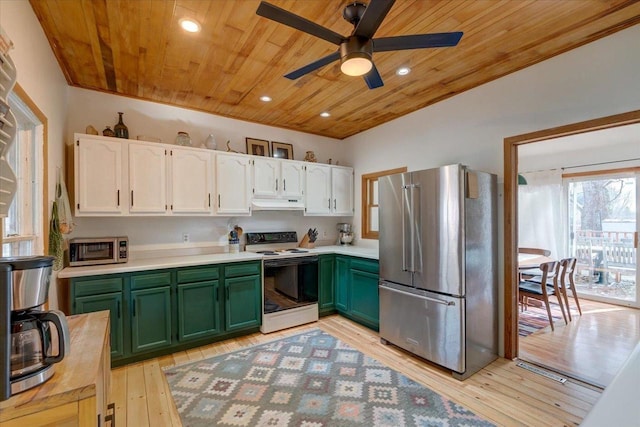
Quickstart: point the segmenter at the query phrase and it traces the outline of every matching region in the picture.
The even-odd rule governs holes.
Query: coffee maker
[[[16,394],[36,386],[50,379],[54,372],[54,364],[61,361],[69,348],[69,331],[66,319],[63,313],[56,310],[42,311],[47,300],[54,257],[44,256],[33,256],[31,257],[20,257],[0,258],[0,401],[4,401]],[[57,346],[53,346],[52,337],[53,327],[57,336]]]
[[[338,240],[337,245],[344,245],[351,244],[353,241],[354,235],[352,231],[352,225],[348,223],[337,223],[338,233]]]

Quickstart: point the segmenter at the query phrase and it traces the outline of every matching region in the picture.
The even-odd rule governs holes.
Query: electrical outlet
[[[323,238],[327,238],[327,231],[325,230],[323,230],[322,234]]]
[[[187,233],[183,233],[182,238],[183,243],[185,243],[189,242],[189,234]]]

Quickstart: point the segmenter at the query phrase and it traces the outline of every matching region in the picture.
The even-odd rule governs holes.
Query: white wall
[[[56,171],[58,167],[64,168],[64,139],[67,110],[67,83],[50,48],[49,44],[39,23],[28,1],[0,1],[0,24],[14,43],[14,49],[9,52],[17,69],[17,82],[48,119],[48,199],[49,212],[55,193]],[[50,303],[53,308],[57,307],[57,294],[55,285],[50,287]]]
[[[411,171],[453,163],[463,163],[475,169],[496,173],[503,184],[503,138],[544,129],[640,109],[640,42],[640,24],[568,52],[418,111],[346,139],[356,176],[356,218],[360,219],[360,174],[404,166]],[[501,208],[499,215],[499,226],[502,231],[504,221]],[[502,232],[500,232],[499,255],[503,254]],[[501,278],[499,295],[501,299],[503,283]],[[502,323],[502,299],[499,308]],[[504,269],[499,256],[500,272]]]

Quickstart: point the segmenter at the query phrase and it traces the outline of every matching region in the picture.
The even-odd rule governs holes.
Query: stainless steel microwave
[[[128,260],[128,237],[102,237],[100,238],[74,238],[69,241],[69,266],[81,266],[107,264],[124,263]]]

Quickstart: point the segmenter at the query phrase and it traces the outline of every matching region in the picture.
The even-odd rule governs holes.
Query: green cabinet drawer
[[[161,271],[160,272],[148,273],[132,275],[130,281],[131,279],[131,289],[145,289],[171,285],[171,271]]]
[[[378,261],[374,260],[368,260],[359,258],[355,258],[351,260],[351,268],[356,270],[368,272],[378,274],[379,272],[379,265]]]
[[[224,268],[224,273],[225,277],[233,277],[246,276],[260,274],[262,269],[261,262],[249,262],[247,263],[241,263],[226,265]]]
[[[219,267],[202,267],[200,268],[195,268],[181,269],[177,271],[177,284],[205,281],[219,279]]]
[[[121,292],[123,289],[123,278],[118,276],[116,277],[107,277],[92,279],[83,278],[81,279],[72,279],[73,296],[75,297],[117,292]]]

